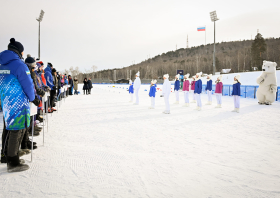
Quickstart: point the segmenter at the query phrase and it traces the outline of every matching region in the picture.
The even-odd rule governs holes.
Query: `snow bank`
[[[280,145],[279,119],[280,115],[280,103],[276,102],[269,106],[261,106],[253,99],[247,99],[241,98],[241,109],[239,114],[231,112],[233,105],[232,97],[222,97],[224,107],[216,110],[213,106],[205,106],[207,99],[205,94],[202,95],[203,106],[200,112],[194,110],[196,104],[191,103],[190,108],[182,107],[182,92],[180,92],[181,105],[171,105],[171,114],[161,114],[164,107],[163,99],[156,95],[156,109],[149,111],[150,101],[147,91],[141,88],[139,106],[128,103],[129,99],[128,92],[123,88],[111,88],[106,85],[93,85],[92,95],[69,96],[56,113],[49,117],[50,122],[49,130],[45,135],[45,146],[42,146],[42,135],[34,138],[39,148],[34,151],[33,162],[29,163],[31,155],[23,157],[31,167],[29,171],[10,174],[6,172],[6,165],[0,163],[0,183],[1,197],[121,197],[145,197],[170,198],[193,197],[197,198],[216,197],[238,198],[243,197],[263,197],[276,198],[280,196],[280,169],[279,165]],[[170,99],[171,104],[175,101],[175,94],[171,94]]]

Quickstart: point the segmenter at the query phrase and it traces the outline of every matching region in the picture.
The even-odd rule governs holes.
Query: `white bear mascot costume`
[[[134,89],[136,100],[137,101],[133,104],[135,105],[139,105],[139,95],[138,95],[141,84],[141,81],[139,77],[140,76],[140,72],[138,71],[136,74],[136,78],[134,82]]]
[[[259,85],[259,87],[256,93],[257,98],[259,102],[259,104],[263,104],[270,105],[275,101],[276,97],[277,88],[276,69],[277,63],[268,61],[263,61],[262,71],[263,71],[261,75],[257,78],[257,82]]]

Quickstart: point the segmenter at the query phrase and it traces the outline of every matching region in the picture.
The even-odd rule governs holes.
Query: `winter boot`
[[[218,105],[214,108],[221,108],[221,105],[220,104],[216,104]]]
[[[31,153],[32,152],[28,149],[20,149],[26,153],[26,155]]]
[[[232,109],[232,112],[237,112],[237,108],[236,107],[233,111]]]
[[[13,156],[15,157],[7,157],[7,171],[10,173],[14,172],[18,172],[25,171],[29,169],[29,166],[25,164],[22,164],[21,161],[20,161],[18,156]]]
[[[52,111],[58,111],[56,109],[52,108]]]
[[[39,127],[35,125],[34,130],[36,132],[41,132],[42,130],[42,128],[39,128]]]
[[[196,103],[196,100],[193,100],[192,103]]]
[[[174,104],[179,104],[179,101],[175,101],[177,102],[174,102]]]
[[[27,147],[30,151],[32,147],[32,142],[30,141],[28,142],[27,143]],[[33,150],[37,149],[37,145],[36,147],[33,143]]]
[[[43,121],[43,117],[42,116],[38,116],[36,117],[39,122],[42,123]]]
[[[19,150],[18,154],[20,158],[21,157],[24,155],[26,155],[26,152],[22,151],[24,150]]]
[[[182,106],[185,107],[189,107],[189,103],[186,103]]]
[[[236,112],[239,113],[239,108],[238,109],[237,107]]]
[[[197,110],[200,111],[201,111],[201,107],[198,107]]]

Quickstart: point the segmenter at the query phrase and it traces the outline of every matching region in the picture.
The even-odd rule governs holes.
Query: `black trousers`
[[[88,94],[88,89],[84,90],[83,91],[84,95],[86,93],[87,96]]]
[[[54,107],[54,100],[56,96],[56,90],[51,90],[50,93],[50,107]]]

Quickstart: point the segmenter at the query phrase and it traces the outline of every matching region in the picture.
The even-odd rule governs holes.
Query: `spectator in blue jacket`
[[[176,100],[177,101],[173,104],[179,104],[179,97],[180,83],[179,79],[180,75],[181,74],[177,74],[175,77],[174,89]]]
[[[212,103],[212,81],[211,77],[212,79],[212,74],[208,74],[210,75],[207,75],[207,85],[205,89],[207,93],[208,97],[208,103],[207,101],[206,105],[211,105]]]
[[[129,93],[131,100],[128,102],[133,102],[133,95],[134,91],[133,84],[132,80],[129,80]]]
[[[40,102],[35,96],[34,91],[34,86],[30,76],[30,72],[26,64],[22,61],[22,57],[24,49],[23,45],[19,42],[12,38],[8,46],[8,50],[6,50],[0,53],[0,77],[1,75],[0,81],[1,103],[6,129],[7,134],[2,134],[2,149],[7,147],[7,151],[5,150],[1,152],[1,161],[2,163],[2,152],[5,157],[3,160],[7,159],[7,168],[8,172],[15,172],[24,171],[30,168],[28,165],[24,164],[24,160],[20,160],[18,155],[20,143],[24,133],[25,133],[26,129],[30,124],[30,111],[29,102],[31,101],[38,106]],[[4,139],[8,141],[7,142],[3,142]]]
[[[201,78],[202,72],[198,73],[196,75],[195,89],[194,92],[196,96],[195,97],[197,101],[197,106],[196,110],[200,111],[202,106],[201,102],[201,98],[200,95],[202,91],[202,83]]]
[[[152,80],[151,83],[149,94],[149,95],[151,98],[151,107],[148,108],[153,109],[155,108],[155,100],[156,88],[156,84],[157,80]]]
[[[240,88],[241,84],[239,80],[240,79],[240,75],[238,73],[238,75],[234,77],[233,88],[232,94],[234,99],[234,110],[231,112],[235,112],[239,113],[240,105]]]
[[[45,77],[47,84],[47,86],[51,88],[50,95],[49,99],[50,98],[54,98],[55,96],[56,90],[56,86],[52,83],[54,83],[52,73],[53,65],[50,63],[48,63],[47,66],[44,71],[45,71]],[[53,111],[50,109],[53,108],[52,103],[49,108],[48,106],[48,113],[52,113]]]

